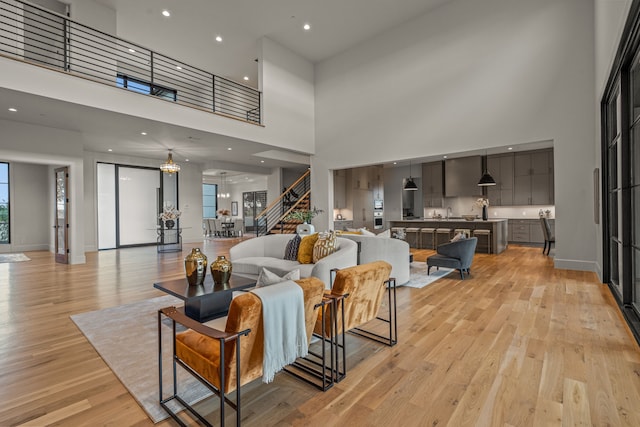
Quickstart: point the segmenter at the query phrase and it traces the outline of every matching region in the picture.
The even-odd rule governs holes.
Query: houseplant
[[[172,229],[175,224],[175,220],[176,220],[180,217],[181,213],[174,205],[170,204],[166,204],[163,209],[163,213],[159,214],[159,219],[163,220],[164,226],[168,229]]]
[[[478,198],[474,204],[477,208],[478,207],[482,209],[482,219],[485,221],[489,220],[488,219],[488,212],[489,200],[486,198]]]
[[[311,222],[314,217],[324,212],[323,210],[319,209],[314,206],[312,209],[298,209],[291,212],[285,217],[285,220],[289,220],[302,221],[303,224],[298,225],[296,230],[298,234],[303,235],[312,234],[315,230]]]

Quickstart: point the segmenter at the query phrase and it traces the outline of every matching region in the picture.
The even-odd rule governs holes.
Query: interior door
[[[67,264],[69,251],[68,244],[68,222],[69,200],[67,193],[68,185],[68,167],[55,169],[55,189],[56,193],[55,204],[55,221],[54,225],[55,233],[55,262]]]

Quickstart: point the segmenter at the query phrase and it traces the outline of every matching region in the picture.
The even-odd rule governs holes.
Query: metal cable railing
[[[213,112],[252,123],[261,124],[261,92],[249,87],[210,73],[122,39],[73,21],[66,17],[18,0],[0,0],[0,55],[62,70],[68,73],[116,86],[135,92],[154,96],[188,106]]]
[[[292,231],[287,230],[287,226],[291,225],[291,221],[286,221],[284,218],[291,212],[297,209],[303,208],[308,209],[310,205],[310,172],[308,169],[301,177],[288,188],[262,212],[256,216],[256,236],[259,236],[272,233],[280,233],[295,232],[295,225],[299,224],[294,222]]]

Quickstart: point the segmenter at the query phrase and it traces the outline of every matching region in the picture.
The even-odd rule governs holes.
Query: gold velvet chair
[[[315,328],[315,333],[320,335],[325,331],[325,338],[330,338],[326,331],[332,331],[333,335],[336,365],[334,371],[335,380],[340,381],[346,374],[345,335],[346,331],[393,347],[397,342],[396,290],[395,279],[390,278],[392,266],[383,260],[334,271],[335,275],[330,293],[325,297],[333,299],[334,310],[322,310],[318,317]],[[388,324],[388,333],[383,335],[361,327],[374,319],[380,320]],[[385,290],[388,297],[388,318],[381,317],[378,313],[384,299]],[[343,362],[340,369],[340,358]]]
[[[236,424],[240,425],[241,413],[240,387],[262,376],[263,370],[264,336],[263,327],[262,304],[260,298],[252,293],[248,292],[233,299],[229,309],[224,332],[209,327],[186,316],[182,310],[174,307],[169,307],[159,310],[158,318],[159,340],[160,405],[181,425],[186,425],[166,404],[174,399],[206,425],[212,425],[190,405],[179,396],[176,375],[176,364],[181,366],[188,372],[193,375],[220,398],[220,425],[224,425],[226,403],[236,411]],[[305,310],[305,323],[307,334],[310,340],[322,300],[325,287],[323,282],[316,278],[311,277],[295,281],[303,290]],[[173,394],[165,398],[163,394],[162,371],[162,342],[161,337],[162,315],[169,317],[173,325]],[[176,322],[191,329],[176,334]],[[227,396],[235,390],[236,394],[235,402]]]

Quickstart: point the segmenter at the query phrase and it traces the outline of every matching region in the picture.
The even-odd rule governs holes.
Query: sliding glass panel
[[[116,173],[115,164],[109,164],[99,163],[97,166],[97,208],[98,230],[98,249],[111,249],[116,247]]]
[[[156,242],[157,234],[156,230],[158,222],[157,196],[160,185],[160,172],[156,169],[145,169],[118,166],[118,178],[119,188],[118,201],[119,245],[150,244]]]

